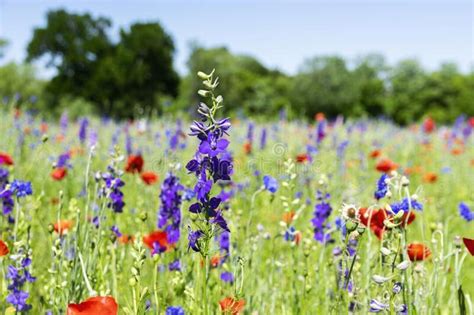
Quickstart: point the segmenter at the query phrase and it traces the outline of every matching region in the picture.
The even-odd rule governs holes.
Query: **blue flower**
[[[466,203],[462,202],[459,205],[459,212],[462,217],[468,222],[473,221],[474,219],[474,212],[470,210],[470,209]]]
[[[170,306],[166,308],[166,310],[165,315],[185,315],[185,313],[182,307],[178,306]]]
[[[32,195],[33,191],[32,192],[31,182],[24,181],[14,180],[11,185],[11,187],[10,189],[16,193],[17,198],[24,197],[28,195]]]
[[[268,175],[265,175],[263,178],[263,183],[266,190],[272,193],[276,193],[278,189],[278,183],[276,179]]]
[[[380,178],[377,183],[377,189],[374,194],[374,197],[378,200],[379,200],[386,196],[386,195],[388,191],[388,185],[386,182],[386,180],[390,177],[386,174],[383,174]]]
[[[412,209],[421,211],[422,209],[423,211],[423,205],[415,200],[411,200],[411,209],[409,203],[408,198],[404,198],[401,202],[397,203],[394,203],[390,205],[392,209],[392,211],[396,214],[400,211],[402,211],[407,212]]]

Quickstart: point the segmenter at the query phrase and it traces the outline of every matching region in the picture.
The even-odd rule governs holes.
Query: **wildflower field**
[[[460,117],[453,125],[441,126],[428,118],[417,125],[402,127],[380,120],[329,120],[321,112],[312,122],[288,121],[283,113],[277,122],[256,122],[249,118],[223,117],[221,111],[226,99],[214,94],[216,75],[199,73],[203,86],[199,93],[203,103],[196,105],[196,122],[171,117],[120,123],[88,116],[73,122],[64,112],[59,121],[47,121],[19,109],[14,100],[1,106],[0,119],[0,199],[3,214],[0,221],[1,314],[309,314],[474,314],[474,172],[474,118]]]

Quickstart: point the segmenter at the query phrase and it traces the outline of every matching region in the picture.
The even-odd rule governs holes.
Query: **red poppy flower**
[[[248,155],[252,153],[252,143],[247,141],[248,142],[245,142],[243,146],[244,152],[244,153]]]
[[[231,297],[227,297],[219,301],[220,307],[223,313],[226,314],[237,315],[241,313],[244,308],[245,304],[245,300],[241,299],[242,300],[235,300],[235,299]]]
[[[474,117],[470,117],[468,121],[470,126],[474,128]]]
[[[52,171],[51,176],[54,180],[59,181],[63,179],[67,174],[67,169],[63,167],[58,167],[60,168],[56,168]]]
[[[376,169],[381,172],[387,173],[391,171],[396,170],[398,167],[398,165],[392,161],[388,159],[383,159],[379,161],[376,166]]]
[[[218,254],[216,255],[212,257],[211,256],[210,262],[210,266],[214,268],[218,267],[223,259],[224,257],[225,256],[221,256]]]
[[[359,219],[364,226],[368,227],[370,220],[370,228],[379,240],[381,240],[384,232],[388,229],[383,222],[387,219],[392,220],[393,215],[388,213],[385,209],[372,209],[369,214],[367,208],[361,208],[359,211]],[[415,220],[416,216],[414,212],[410,211],[409,213],[404,213],[401,219],[402,225],[400,226],[404,227],[410,224]]]
[[[293,220],[295,215],[295,213],[294,211],[290,211],[288,212],[284,212],[283,216],[282,217],[282,221],[286,223],[286,224],[290,224]]]
[[[158,231],[160,230],[152,232],[151,233],[143,237],[143,241],[146,245],[148,247],[153,250],[155,249],[155,245],[156,243],[161,247],[159,248],[164,248],[165,251],[171,248],[171,244],[168,242],[167,233],[164,231]]]
[[[54,224],[54,231],[59,234],[62,235],[68,232],[68,230],[70,230],[74,224],[74,221],[70,220],[60,220]]]
[[[309,156],[307,154],[303,153],[302,154],[298,154],[296,157],[296,162],[299,163],[304,163],[308,161],[309,160]]]
[[[159,178],[158,175],[153,172],[149,171],[148,171],[141,173],[141,178],[145,184],[150,185],[152,185],[157,182]]]
[[[323,120],[325,120],[325,114],[321,112],[320,112],[316,114],[314,118],[315,118],[315,120],[319,122]]]
[[[299,231],[298,230],[295,234],[295,238],[294,240],[296,245],[299,245],[302,239],[302,233]]]
[[[7,255],[9,252],[8,246],[7,245],[4,241],[0,240],[0,257]]]
[[[42,134],[43,134],[47,133],[48,129],[48,124],[44,122],[43,121],[40,125],[40,130]]]
[[[81,303],[77,304],[69,304],[67,310],[67,315],[118,315],[118,305],[113,297],[107,296],[102,297],[98,296],[96,297],[92,297]]]
[[[130,155],[128,158],[127,163],[125,169],[126,172],[133,173],[141,173],[143,168],[144,162],[144,161],[141,155]]]
[[[438,177],[437,174],[430,172],[429,172],[424,175],[423,180],[427,183],[434,183],[436,182]]]
[[[464,152],[462,148],[454,148],[451,150],[451,154],[457,156],[455,155],[460,155]]]
[[[2,152],[0,152],[0,165],[3,164],[8,165],[10,166],[14,164],[12,157],[6,153]]]
[[[369,157],[373,158],[377,158],[377,157],[381,156],[382,153],[381,150],[377,149],[375,151],[374,149],[371,153],[370,151]]]
[[[463,238],[463,242],[466,247],[471,255],[474,256],[474,239]]]
[[[428,118],[427,117],[423,123],[423,130],[425,133],[429,133],[433,132],[436,127],[436,125],[433,119],[429,117]]]
[[[133,235],[129,235],[123,234],[118,239],[121,244],[129,244],[134,242],[135,238]]]
[[[421,243],[412,243],[407,246],[407,253],[411,261],[421,261],[426,259],[431,256],[431,252],[429,248],[423,244]]]

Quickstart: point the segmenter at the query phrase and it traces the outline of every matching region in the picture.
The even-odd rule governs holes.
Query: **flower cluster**
[[[28,255],[23,255],[21,248],[19,252],[16,256],[17,260],[14,265],[9,265],[7,273],[6,278],[10,280],[10,284],[8,285],[8,289],[9,293],[6,299],[6,301],[12,305],[17,312],[22,312],[31,309],[31,305],[27,304],[27,300],[30,294],[23,289],[24,284],[28,282],[32,283],[37,279],[32,276],[28,269],[32,262]]]
[[[319,242],[324,244],[330,240],[330,234],[325,232],[330,228],[330,224],[327,220],[331,214],[332,208],[328,202],[330,198],[330,193],[324,193],[318,189],[316,197],[318,201],[315,206],[314,217],[311,221],[314,228],[314,239]]]
[[[462,217],[468,222],[473,221],[474,219],[474,212],[470,210],[470,209],[466,203],[462,202],[459,205],[459,212]]]
[[[168,243],[175,243],[179,240],[180,236],[181,212],[180,206],[182,201],[181,192],[184,188],[179,182],[179,180],[173,173],[169,173],[162,185],[160,195],[161,205],[159,210],[157,227],[163,229],[167,233]]]
[[[106,196],[109,200],[106,206],[114,211],[114,212],[119,213],[123,212],[123,210],[125,203],[123,200],[123,193],[120,189],[126,184],[120,177],[121,174],[115,170],[114,166],[108,166],[108,173],[99,174],[95,178],[99,180],[102,179],[105,184],[100,193],[101,196]]]
[[[421,211],[422,209],[423,211],[423,205],[416,200],[417,199],[411,199],[405,198],[400,202],[398,202],[390,204],[391,210],[396,214],[400,211],[408,212],[412,209]]]
[[[83,118],[80,122],[80,124],[78,136],[81,143],[84,143],[86,140],[87,134],[87,130],[89,123],[88,119],[87,118]]]
[[[0,169],[0,197],[2,204],[3,215],[9,215],[12,213],[14,205],[13,192],[9,189],[8,188],[9,181],[8,180],[9,174],[8,170],[1,168]]]
[[[197,181],[194,190],[198,201],[190,206],[189,211],[200,216],[205,222],[207,228],[191,231],[189,237],[189,247],[196,251],[200,251],[199,239],[205,235],[207,243],[215,233],[211,225],[217,225],[223,230],[229,231],[227,224],[221,212],[218,208],[222,199],[215,197],[211,197],[210,193],[213,185],[219,181],[230,181],[230,176],[232,172],[232,160],[227,150],[229,144],[228,140],[224,138],[231,126],[230,122],[228,118],[217,120],[215,118],[216,110],[222,107],[223,96],[215,97],[213,92],[218,84],[218,78],[213,79],[213,73],[208,75],[200,72],[199,77],[203,79],[207,90],[201,90],[197,93],[204,97],[210,97],[212,104],[211,108],[204,103],[200,103],[198,111],[202,119],[202,122],[195,121],[191,126],[191,131],[190,135],[198,138],[200,142],[198,149],[193,159],[187,163],[186,167],[189,172],[195,174]]]
[[[374,194],[375,199],[379,200],[385,197],[389,191],[389,187],[388,183],[389,181],[389,177],[387,174],[383,174],[379,179],[377,183],[377,188]]]

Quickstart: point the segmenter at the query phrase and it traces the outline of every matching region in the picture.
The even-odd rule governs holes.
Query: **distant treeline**
[[[340,114],[352,117],[388,117],[401,124],[406,124],[428,115],[439,121],[451,121],[461,114],[474,115],[474,72],[461,73],[454,63],[442,64],[435,72],[424,69],[417,60],[404,60],[395,65],[388,65],[383,56],[376,54],[367,55],[353,60],[346,60],[338,56],[319,56],[305,61],[296,75],[291,76],[277,70],[267,68],[258,60],[249,56],[233,54],[224,47],[206,49],[195,44],[188,61],[188,74],[181,79],[173,67],[174,45],[172,37],[157,23],[136,23],[125,29],[121,29],[118,41],[112,41],[110,37],[111,20],[103,17],[94,17],[89,14],[75,14],[60,10],[48,12],[46,25],[35,29],[27,49],[27,59],[25,64],[8,64],[0,68],[0,92],[4,103],[14,101],[24,107],[37,110],[46,115],[57,115],[67,108],[71,115],[95,114],[111,116],[120,119],[184,112],[193,114],[199,101],[196,91],[201,83],[196,75],[197,71],[210,72],[214,67],[218,72],[221,84],[218,90],[224,97],[226,110],[229,115],[242,114],[269,118],[277,116],[280,111],[285,110],[291,118],[305,117],[312,119],[316,113],[323,112],[330,118]],[[30,63],[39,60],[55,70],[55,76],[49,81],[40,81]],[[2,48],[6,48],[6,42],[0,39],[0,59]]]

